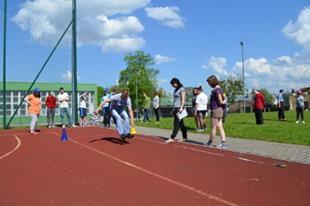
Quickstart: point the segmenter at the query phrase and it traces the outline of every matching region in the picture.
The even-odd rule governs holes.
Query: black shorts
[[[87,112],[86,108],[79,108],[80,116],[82,118],[86,117],[87,113]]]
[[[200,110],[202,111],[197,111],[197,114],[202,114],[202,116],[206,116],[207,111],[205,110]]]

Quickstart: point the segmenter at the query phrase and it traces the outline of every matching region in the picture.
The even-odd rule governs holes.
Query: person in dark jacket
[[[254,109],[256,121],[257,126],[258,125],[262,125],[264,123],[263,114],[265,102],[265,98],[263,94],[258,90],[254,90],[254,95],[255,93],[254,100]]]

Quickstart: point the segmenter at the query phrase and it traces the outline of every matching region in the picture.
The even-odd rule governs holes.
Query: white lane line
[[[253,160],[245,158],[239,157],[236,158],[239,160],[249,162],[260,164],[264,164],[264,162]]]
[[[17,140],[17,144],[15,148],[9,152],[5,154],[0,157],[0,160],[5,158],[6,157],[7,157],[12,154],[18,149],[19,149],[19,148],[21,145],[21,141],[18,137],[18,136],[14,134],[15,139]]]
[[[88,146],[77,141],[72,139],[69,139],[70,141],[87,149],[102,155],[116,161],[120,163],[136,169],[140,171],[150,175],[156,177],[165,181],[183,188],[199,194],[208,198],[208,199],[216,201],[222,203],[226,205],[233,206],[237,206],[237,204],[235,203],[230,202],[214,195],[206,193],[193,187],[189,186],[177,181],[173,180],[169,178],[148,170],[136,165],[120,159],[116,157],[109,154],[105,153],[101,151]]]

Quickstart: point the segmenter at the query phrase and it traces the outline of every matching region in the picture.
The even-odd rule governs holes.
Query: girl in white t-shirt
[[[207,129],[206,128],[205,119],[207,112],[208,97],[203,91],[201,86],[197,88],[198,96],[197,94],[196,101],[195,109],[197,120],[198,118],[198,132],[202,132]]]
[[[80,96],[79,105],[80,122],[80,126],[86,126],[87,122],[87,111],[86,98],[86,94],[88,93],[85,93]]]

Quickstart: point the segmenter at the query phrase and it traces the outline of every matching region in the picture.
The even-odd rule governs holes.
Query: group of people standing
[[[207,81],[209,85],[213,90],[211,94],[210,102],[211,118],[211,128],[210,137],[206,145],[208,146],[212,146],[217,130],[219,130],[221,142],[217,147],[223,149],[227,148],[226,142],[226,138],[222,120],[223,120],[225,107],[225,99],[223,90],[220,86],[219,81],[216,76],[213,75],[208,77]],[[181,129],[183,139],[180,141],[188,141],[188,136],[187,129],[184,123],[184,119],[180,118],[180,114],[186,110],[185,105],[186,94],[185,89],[182,83],[177,78],[173,78],[170,83],[174,89],[173,96],[173,112],[172,110],[173,118],[173,130],[171,135],[169,139],[164,142],[169,143],[174,142],[179,129]],[[208,98],[206,94],[202,92],[202,87],[196,87],[193,92],[196,97],[193,102],[193,106],[195,106],[194,112],[197,125],[199,130],[206,130],[205,120],[204,120],[208,110],[207,106],[208,104]]]
[[[72,119],[69,104],[69,96],[62,86],[60,87],[57,97],[53,91],[50,91],[47,96],[45,101],[47,117],[47,122],[48,128],[55,128],[55,116],[57,104],[60,110],[60,114],[62,125],[62,127],[66,127],[65,117],[67,117],[68,122],[70,127],[77,127],[72,121]],[[37,128],[38,120],[41,113],[42,108],[41,93],[39,88],[35,88],[31,95],[26,96],[25,100],[28,105],[28,112],[31,116],[30,131],[31,134],[37,134],[39,130]],[[85,125],[86,115],[87,115],[86,98],[86,92],[80,96],[79,107],[79,112],[81,120],[80,124],[81,126]]]

